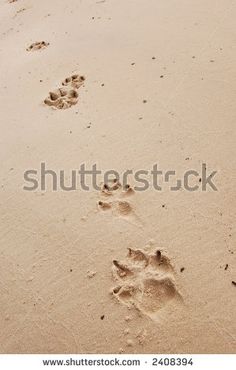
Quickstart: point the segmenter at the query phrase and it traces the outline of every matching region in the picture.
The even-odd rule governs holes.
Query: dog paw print
[[[121,262],[114,260],[112,270],[114,278],[117,284],[112,291],[113,296],[121,303],[126,305],[131,308],[135,308],[143,314],[154,320],[157,319],[159,311],[164,309],[168,305],[178,301],[182,301],[182,298],[177,289],[174,278],[174,270],[170,262],[169,258],[163,255],[159,249],[153,254],[148,254],[141,250],[136,250],[129,248],[129,251],[125,261]]]
[[[71,87],[75,89],[78,89],[84,84],[85,78],[84,76],[81,76],[77,74],[75,74],[71,76],[64,79],[66,80],[62,81],[62,86]]]
[[[134,194],[134,191],[130,185],[128,184],[123,187],[117,179],[113,179],[108,183],[102,184],[101,189],[101,197],[103,197],[103,200],[99,200],[98,204],[99,210],[103,211],[107,211],[111,210],[113,214],[120,216],[128,216],[132,214],[134,215],[134,211],[132,206],[130,202],[125,198]]]
[[[49,92],[49,95],[44,101],[45,104],[54,108],[59,109],[67,109],[71,107],[72,106],[77,104],[79,99],[78,90],[84,83],[85,77],[77,74],[66,78],[62,83],[62,87],[59,88],[51,92]]]
[[[30,45],[26,50],[29,51],[35,51],[43,49],[47,47],[48,45],[49,47],[49,43],[48,43],[44,41],[39,41],[41,42],[36,42]]]

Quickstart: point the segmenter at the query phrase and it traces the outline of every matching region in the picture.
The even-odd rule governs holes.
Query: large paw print
[[[159,249],[155,254],[148,254],[140,250],[129,249],[128,255],[125,261],[121,262],[114,260],[112,270],[114,278],[117,282],[117,286],[113,288],[113,294],[117,299],[120,302],[137,310],[155,320],[158,316],[158,312],[166,306],[176,301],[180,301],[182,300],[181,296],[176,287],[174,279],[174,270],[168,258],[162,254]]]
[[[54,108],[59,109],[67,109],[74,105],[78,103],[78,99],[79,97],[78,92],[77,90],[83,85],[85,78],[84,76],[81,76],[77,74],[66,78],[62,83],[62,87],[61,87],[57,89],[52,92],[49,92],[49,95],[44,101],[45,104]]]

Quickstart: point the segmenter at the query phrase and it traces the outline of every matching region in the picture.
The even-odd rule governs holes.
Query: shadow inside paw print
[[[166,306],[172,303],[183,300],[176,287],[174,279],[174,270],[168,258],[162,254],[160,250],[156,251],[156,253],[152,255],[143,252],[145,251],[129,249],[128,255],[125,261],[121,262],[114,260],[112,269],[113,275],[118,285],[113,290],[113,294],[118,301],[130,307],[133,307],[145,315],[146,315],[155,320],[158,316],[158,312]]]

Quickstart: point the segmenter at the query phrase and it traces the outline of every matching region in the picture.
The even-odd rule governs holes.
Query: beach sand
[[[236,349],[236,286],[231,282],[236,281],[236,235],[235,226],[236,196],[235,169],[236,147],[235,123],[236,5],[232,0],[218,2],[207,0],[119,0],[74,0],[66,1],[0,0],[1,133],[0,138],[1,166],[0,187],[0,353],[234,353]],[[47,190],[25,191],[24,171],[39,168],[42,161],[47,167],[56,171],[63,168],[69,180],[70,171],[85,163],[89,167],[96,163],[102,171],[113,169],[117,171],[149,169],[156,163],[164,170],[176,170],[180,177],[188,169],[200,171],[203,162],[210,171],[218,171],[214,179],[218,190],[190,192],[183,188],[178,191],[148,189],[124,194],[119,186],[107,195],[96,189],[70,191],[52,191],[49,182]],[[198,184],[201,177],[192,180]],[[68,77],[78,75],[73,81]]]

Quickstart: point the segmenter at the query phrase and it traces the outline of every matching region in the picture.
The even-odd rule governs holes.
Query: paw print
[[[176,287],[174,279],[174,270],[168,258],[162,254],[160,250],[157,250],[155,254],[148,254],[141,250],[136,250],[129,248],[129,251],[125,261],[121,262],[114,260],[112,270],[114,278],[118,285],[112,289],[112,295],[121,303],[136,309],[145,315],[155,320],[157,318],[158,312],[168,305],[182,300],[182,298]]]
[[[43,101],[47,105],[57,109],[67,109],[74,105],[78,103],[78,99],[79,97],[78,92],[77,90],[83,85],[85,78],[84,76],[81,76],[77,74],[66,78],[62,83],[62,87],[61,87],[57,89],[52,92],[49,92],[49,96]]]
[[[42,41],[40,42],[36,42],[30,45],[26,50],[29,51],[35,51],[46,48],[48,45],[49,47],[49,43],[45,42],[46,41]]]
[[[66,78],[62,83],[63,86],[70,86],[75,89],[79,89],[83,84],[85,80],[85,77],[77,74],[71,76]]]
[[[105,200],[99,200],[98,205],[99,210],[106,211],[111,210],[113,214],[120,216],[128,216],[134,213],[132,205],[125,198],[134,194],[134,190],[128,184],[123,187],[117,179],[113,179],[107,184],[102,184],[101,189],[101,195]]]

